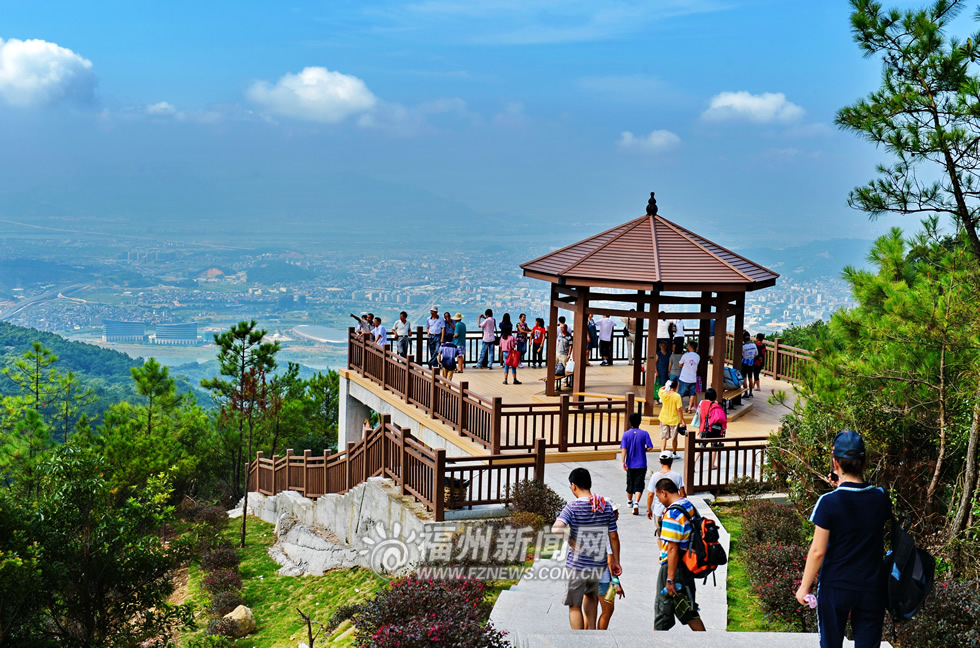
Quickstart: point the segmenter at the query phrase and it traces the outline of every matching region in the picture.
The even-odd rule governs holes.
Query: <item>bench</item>
[[[561,382],[563,379],[566,380],[566,387],[567,385],[570,389],[572,385],[572,379],[574,375],[574,371],[570,371],[560,376],[555,376],[555,391],[561,391]],[[548,378],[546,376],[537,379],[542,382],[547,382]]]
[[[741,406],[742,402],[742,395],[748,391],[746,387],[740,387],[728,389],[723,393],[722,402],[724,408],[726,412],[731,409]]]
[[[627,397],[601,393],[589,392],[575,392],[571,395],[578,397],[600,399],[604,399],[608,401],[625,401]]]

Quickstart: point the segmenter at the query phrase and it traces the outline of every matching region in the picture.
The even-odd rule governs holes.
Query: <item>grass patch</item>
[[[751,549],[740,544],[742,529],[742,514],[737,506],[717,506],[714,510],[722,524],[731,536],[731,542],[726,585],[728,609],[727,632],[780,632],[789,630],[782,625],[773,623],[767,620],[758,598],[755,593],[746,570],[743,552]]]
[[[301,609],[315,621],[327,625],[334,611],[342,605],[360,603],[370,598],[386,581],[369,570],[358,568],[336,570],[320,576],[294,577],[282,576],[277,573],[280,566],[268,556],[267,550],[274,542],[274,525],[249,516],[245,549],[241,551],[240,569],[246,605],[252,609],[258,629],[255,634],[231,644],[243,648],[294,648],[301,641],[306,642],[306,627],[296,610]],[[209,597],[200,585],[205,574],[198,565],[192,565],[189,572],[188,599],[194,606],[199,628],[182,636],[178,645],[186,646],[193,640],[203,638],[209,619],[207,609]],[[332,638],[337,640],[329,645],[350,646],[349,622],[344,622],[330,638],[318,637],[317,644],[327,644]],[[236,545],[240,535],[240,522],[234,520],[222,534]]]

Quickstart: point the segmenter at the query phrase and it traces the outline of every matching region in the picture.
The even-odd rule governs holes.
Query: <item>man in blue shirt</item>
[[[375,343],[380,347],[384,347],[387,343],[387,329],[382,325],[382,321],[380,317],[374,317],[374,327],[371,332]]]
[[[566,505],[552,527],[552,533],[565,533],[567,528],[569,550],[566,560],[566,567],[570,572],[568,579],[564,604],[569,607],[570,629],[577,630],[595,626],[598,603],[599,582],[607,566],[612,576],[618,577],[622,572],[619,560],[620,543],[618,537],[618,528],[612,506],[601,497],[591,493],[592,482],[590,472],[584,468],[575,468],[569,475],[570,488],[576,499]],[[607,559],[607,547],[612,557]]]
[[[876,648],[880,645],[886,600],[886,575],[882,569],[884,550],[884,523],[892,518],[890,501],[882,489],[873,487],[864,480],[863,474],[867,461],[864,441],[858,432],[844,430],[836,435],[833,445],[833,467],[840,480],[836,490],[821,496],[814,507],[810,520],[815,524],[814,535],[796,598],[803,606],[819,570],[817,606],[821,648],[841,648],[846,622],[850,616],[855,648]]]
[[[633,515],[639,515],[639,503],[643,493],[646,474],[648,467],[646,453],[654,448],[649,433],[638,428],[642,421],[642,415],[635,412],[630,414],[629,419],[630,429],[624,432],[621,440],[622,458],[622,465],[626,475],[626,489],[628,497],[628,506],[633,509]]]

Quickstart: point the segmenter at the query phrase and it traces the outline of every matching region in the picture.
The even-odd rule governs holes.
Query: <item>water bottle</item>
[[[616,577],[611,577],[611,581],[609,585],[606,594],[603,596],[606,601],[611,603],[615,601],[617,593],[617,587],[620,583],[620,580]]]
[[[680,583],[676,583],[674,584],[675,590],[676,592],[680,592],[682,589],[682,584]],[[661,590],[661,595],[667,596],[668,592],[666,587]]]
[[[817,606],[817,600],[816,596],[812,594],[808,594],[803,598],[808,605],[810,609],[815,609]]]

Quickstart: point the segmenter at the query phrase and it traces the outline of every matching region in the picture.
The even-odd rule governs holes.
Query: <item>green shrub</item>
[[[751,554],[756,551],[758,545],[774,543],[801,545],[805,542],[803,521],[794,508],[784,505],[766,501],[758,501],[750,503],[743,514],[742,535],[740,542]]]
[[[507,507],[511,512],[516,513],[524,512],[531,513],[541,516],[547,523],[555,520],[566,505],[566,501],[557,493],[546,484],[532,480],[524,480],[512,485],[509,489]]]
[[[980,645],[980,581],[949,581],[935,584],[933,592],[919,613],[908,622],[896,625],[897,637],[895,644],[901,648],[973,648]],[[890,623],[886,622],[886,634]]]
[[[344,604],[337,608],[330,617],[329,627],[335,628],[345,621],[354,617],[361,610],[361,604]]]
[[[536,531],[540,531],[546,526],[550,526],[550,522],[539,514],[525,511],[520,511],[512,514],[510,518],[513,526],[519,528],[526,527],[530,527]]]
[[[736,478],[729,483],[729,491],[734,495],[738,497],[740,505],[744,508],[751,498],[763,492],[764,485],[749,475],[743,475]]]

